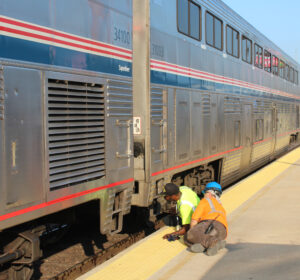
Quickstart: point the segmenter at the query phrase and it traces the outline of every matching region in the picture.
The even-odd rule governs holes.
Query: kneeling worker
[[[204,252],[210,256],[215,255],[218,251],[220,249],[224,248],[226,243],[225,239],[227,235],[228,227],[225,210],[222,205],[220,201],[220,197],[222,193],[222,188],[218,183],[214,182],[209,182],[206,186],[203,192],[205,197],[201,200],[193,214],[190,226],[190,229],[187,234],[187,241],[192,243],[190,250],[193,252]]]
[[[189,229],[192,215],[197,206],[200,201],[199,197],[197,195],[191,188],[184,186],[179,187],[173,183],[169,183],[164,186],[164,191],[161,193],[167,201],[177,201],[177,211],[182,221],[182,228],[174,232],[167,234],[163,236],[164,239],[168,239],[171,237],[175,238],[186,233]]]

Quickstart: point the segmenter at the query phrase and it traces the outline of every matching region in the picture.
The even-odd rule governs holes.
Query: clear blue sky
[[[247,1],[243,0],[222,0],[226,4],[241,16],[262,33],[268,38],[299,63],[300,63],[300,0],[251,0]]]

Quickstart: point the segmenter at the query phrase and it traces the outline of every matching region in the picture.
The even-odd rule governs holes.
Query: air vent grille
[[[104,105],[104,86],[100,84],[96,84],[74,81],[48,79],[48,136],[49,158],[49,171],[50,189],[56,189],[102,178],[105,174],[105,135],[104,118],[105,114]]]
[[[241,103],[239,98],[233,97],[225,97],[224,100],[224,113],[231,114],[241,114]]]
[[[253,105],[253,112],[259,114],[263,114],[265,109],[264,101],[262,100],[254,100]]]
[[[202,94],[202,101],[201,99],[202,107],[202,114],[205,115],[210,115],[211,105],[210,95],[208,94]]]
[[[154,86],[151,90],[151,116],[154,120],[154,118],[159,119],[163,119],[163,90],[160,88],[155,88]]]
[[[112,80],[108,80],[107,91],[107,112],[109,117],[115,117],[122,118],[120,117],[128,118],[132,118],[133,112],[132,89],[132,85],[128,82],[124,81]]]

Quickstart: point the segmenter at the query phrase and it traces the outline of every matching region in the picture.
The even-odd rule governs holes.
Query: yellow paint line
[[[166,228],[156,235],[142,243],[137,247],[130,251],[126,254],[117,259],[112,263],[86,279],[91,280],[110,280],[123,279],[138,280],[145,279],[161,268],[175,256],[184,250],[185,246],[180,242],[169,242],[161,238],[163,235],[170,232],[170,228]]]
[[[92,275],[81,279],[94,280],[113,280],[118,279],[127,280],[142,280],[148,278],[165,265],[186,248],[181,242],[169,242],[162,239],[163,235],[172,231],[172,228],[167,227],[142,242],[136,247],[119,257],[114,261],[100,269]],[[237,184],[232,188],[224,193],[222,197],[222,202],[228,214],[229,214],[236,209],[267,184],[300,158],[300,148],[298,148],[269,165]]]

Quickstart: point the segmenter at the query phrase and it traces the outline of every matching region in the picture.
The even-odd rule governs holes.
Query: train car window
[[[206,16],[206,43],[209,45],[213,46],[214,45],[213,26],[213,16],[211,14],[207,13]]]
[[[278,76],[278,58],[276,56],[272,55],[272,72],[273,74]]]
[[[266,50],[264,50],[264,70],[268,72],[271,72],[271,53]]]
[[[237,57],[238,59],[240,55],[240,53],[239,55],[240,49],[239,32],[238,32],[234,30],[233,31],[233,56]]]
[[[250,64],[252,64],[252,41],[248,39],[248,38],[243,35],[242,38],[242,60]]]
[[[200,41],[201,39],[201,7],[192,1],[190,0],[177,0],[177,17],[178,31],[188,36]]]
[[[228,54],[232,55],[233,51],[232,35],[232,28],[231,28],[228,26],[226,26],[226,50]]]
[[[295,84],[299,85],[298,84],[298,72],[299,71],[295,70],[295,79],[294,77]]]
[[[180,32],[185,34],[188,35],[188,28],[189,30],[188,24],[189,26],[188,17],[189,12],[188,9],[188,0],[178,0],[177,3],[177,15],[178,25],[178,29]]]
[[[288,80],[289,80],[289,66],[287,63],[285,66],[285,79]]]
[[[285,78],[285,62],[281,60],[280,59],[279,68],[279,75],[281,78]]]
[[[291,66],[290,69],[290,76],[289,80],[293,83],[294,83],[294,70]]]
[[[215,33],[214,31],[215,46],[216,48],[221,50],[223,49],[222,44],[223,46],[222,41],[222,21],[216,18],[214,18],[214,27],[215,27],[214,29]]]
[[[263,139],[263,129],[264,131],[263,127],[264,129],[263,123],[263,119],[257,119],[256,122],[256,141],[264,140]]]
[[[260,45],[254,44],[254,54],[255,58],[254,63],[255,66],[261,69],[263,68],[263,51],[262,47],[258,46]]]
[[[231,27],[227,25],[226,28],[226,49],[227,53],[235,57],[239,58],[239,32],[235,30]]]
[[[189,2],[190,8],[190,36],[198,40],[200,40],[200,7],[192,2]]]
[[[223,34],[222,29],[223,31],[223,25],[222,21],[210,13],[211,12],[206,12],[206,43],[211,46],[220,50],[223,50]]]
[[[240,138],[241,140],[240,133],[240,121],[235,121],[234,126],[234,144],[235,146],[233,147],[240,147]]]

